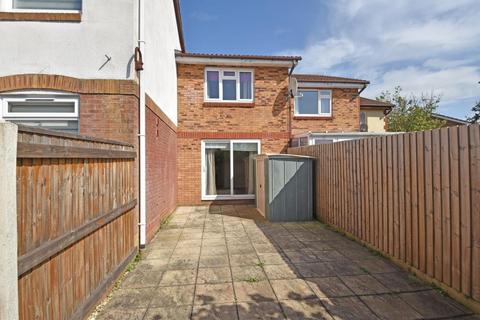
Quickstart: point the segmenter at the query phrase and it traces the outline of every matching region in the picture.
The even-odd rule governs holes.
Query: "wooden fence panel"
[[[428,131],[342,142],[332,144],[289,149],[289,153],[315,156],[318,160],[316,182],[317,216],[320,220],[344,230],[369,245],[392,257],[397,262],[434,281],[459,297],[464,297],[478,308],[480,300],[480,125],[444,128]]]
[[[137,252],[137,218],[134,175],[135,150],[132,145],[59,133],[33,128],[19,127],[17,162],[17,199],[19,291],[20,319],[82,319],[113,282]]]

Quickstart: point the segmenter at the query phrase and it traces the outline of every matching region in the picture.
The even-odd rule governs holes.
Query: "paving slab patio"
[[[91,319],[130,319],[134,320],[155,319],[370,319],[480,319],[464,307],[398,268],[386,259],[374,254],[361,245],[346,238],[315,221],[298,223],[271,223],[262,219],[253,206],[243,205],[221,206],[179,207],[143,253],[142,258],[134,270],[130,271],[105,303]]]

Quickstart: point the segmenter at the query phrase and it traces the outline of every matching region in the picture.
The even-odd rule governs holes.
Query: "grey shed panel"
[[[266,218],[271,221],[305,221],[313,219],[313,158],[295,156],[291,155],[260,155],[256,166],[264,166],[258,172],[262,176],[257,177],[257,192],[262,192],[265,194],[257,194],[257,207]]]

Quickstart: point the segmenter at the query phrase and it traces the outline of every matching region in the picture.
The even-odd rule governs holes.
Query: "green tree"
[[[376,98],[377,100],[391,103],[393,107],[391,111],[387,116],[388,127],[388,131],[397,132],[410,132],[428,130],[441,127],[446,123],[443,120],[435,119],[432,115],[438,107],[441,97],[433,94],[429,95],[430,96],[423,94],[419,96],[413,94],[408,97],[402,94],[402,88],[398,86],[394,89],[393,93],[389,91],[384,91]]]
[[[470,110],[474,113],[473,114],[471,117],[467,118],[467,121],[473,124],[475,123],[479,123],[480,121],[480,101]]]

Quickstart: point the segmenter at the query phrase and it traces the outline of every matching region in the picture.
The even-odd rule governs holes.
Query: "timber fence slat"
[[[133,146],[124,143],[85,137],[20,126],[18,135],[17,166],[17,199],[19,307],[20,319],[83,319],[137,252],[136,225],[137,215],[134,174],[136,152]]]
[[[480,125],[471,125],[418,132],[289,149],[289,153],[295,154],[312,155],[317,158],[316,173],[316,216],[322,221],[343,230],[372,247],[376,248],[392,258],[396,262],[437,283],[479,310],[480,304]]]

